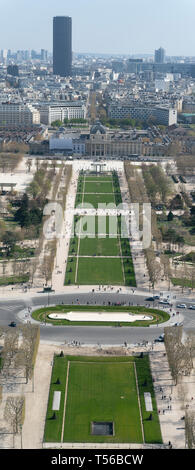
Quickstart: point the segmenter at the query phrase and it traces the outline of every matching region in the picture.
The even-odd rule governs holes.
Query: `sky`
[[[84,53],[128,54],[153,54],[156,48],[164,47],[168,56],[195,56],[195,35],[194,31],[195,13],[195,0],[54,0],[0,0],[0,49],[10,49],[14,51],[22,49],[34,49],[38,51],[43,48],[52,52],[52,22],[53,16],[71,16],[73,27],[73,51]]]

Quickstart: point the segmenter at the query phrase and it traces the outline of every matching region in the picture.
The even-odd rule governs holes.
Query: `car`
[[[16,322],[13,321],[12,320],[8,326],[12,327],[16,327]]]
[[[189,305],[189,309],[195,310],[195,305],[191,305],[190,307]]]
[[[154,301],[156,299],[153,297],[149,297],[144,300],[146,301]]]
[[[175,307],[180,308],[186,308],[186,304],[179,304]]]
[[[157,342],[164,342],[164,334],[161,335],[153,341]]]
[[[159,304],[170,305],[169,301],[167,300],[162,300],[158,302]]]
[[[160,299],[160,296],[159,295],[155,295],[154,298],[156,300]]]

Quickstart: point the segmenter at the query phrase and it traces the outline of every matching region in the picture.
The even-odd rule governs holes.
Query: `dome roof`
[[[90,132],[92,134],[106,134],[106,130],[104,126],[102,125],[100,121],[96,121],[94,125],[92,125]]]

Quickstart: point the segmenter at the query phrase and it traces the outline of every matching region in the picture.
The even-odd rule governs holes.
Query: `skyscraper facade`
[[[156,50],[155,51],[155,63],[164,63],[165,59],[165,51],[162,47]]]
[[[71,76],[72,70],[72,18],[63,16],[53,17],[53,72],[55,75],[59,75],[63,77]]]

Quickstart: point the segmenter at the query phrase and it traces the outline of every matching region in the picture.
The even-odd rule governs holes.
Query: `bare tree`
[[[38,266],[38,259],[34,258],[35,259],[31,260],[29,268],[30,277],[30,281],[32,282],[32,285],[34,281],[34,277]]]
[[[161,254],[160,259],[161,265],[163,269],[163,273],[164,277],[169,283],[169,289],[170,287],[171,273],[170,260],[169,256],[164,254]]]
[[[25,400],[24,396],[9,396],[6,401],[4,413],[4,417],[7,422],[11,425],[13,432],[13,438],[14,440],[14,435],[21,431],[22,426],[24,422],[25,410]]]
[[[6,377],[10,376],[10,372],[11,368],[13,365],[14,356],[15,356],[18,350],[19,331],[16,327],[15,329],[9,330],[5,332],[4,343],[2,354],[2,364],[3,362],[2,372]]]
[[[30,159],[28,158],[26,162],[26,165],[29,173],[31,171],[32,163],[32,159]]]
[[[179,377],[183,375],[190,375],[191,371],[193,368],[193,362],[192,358],[191,349],[187,341],[185,344],[182,341],[182,336],[183,330],[182,326],[166,327],[163,329],[165,334],[164,339],[168,360],[171,373],[175,385],[179,384],[178,383]]]
[[[38,325],[25,324],[21,329],[23,337],[23,341],[21,346],[16,357],[16,366],[24,369],[27,384],[30,379],[32,379],[32,388],[34,392],[34,368],[39,344],[40,334],[40,329]]]
[[[195,447],[195,413],[190,411],[191,412],[187,412],[186,410],[185,417],[185,443],[186,447],[190,449],[194,449]]]
[[[144,250],[145,255],[146,259],[146,264],[148,269],[149,279],[151,283],[153,288],[158,280],[161,272],[161,267],[159,262],[155,260],[155,255],[153,247],[152,246],[148,249]]]

